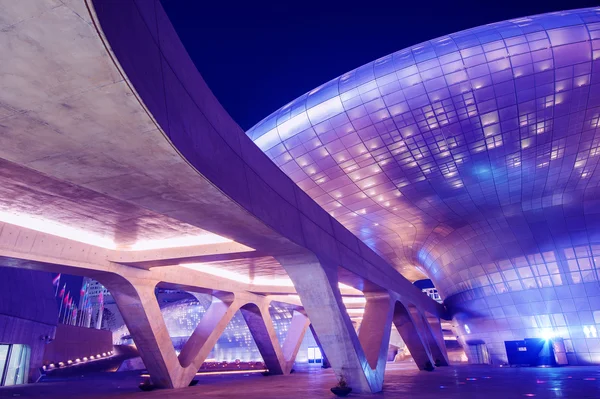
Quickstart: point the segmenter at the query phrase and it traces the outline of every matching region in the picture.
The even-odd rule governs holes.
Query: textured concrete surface
[[[486,366],[460,366],[437,369],[433,372],[417,371],[413,363],[390,364],[385,374],[384,391],[374,397],[388,399],[408,398],[431,399],[522,399],[531,397],[541,399],[559,398],[580,399],[597,398],[600,387],[600,367],[536,368],[493,368]],[[140,392],[136,385],[142,380],[134,374],[108,375],[96,375],[79,379],[61,380],[14,388],[0,388],[0,397],[10,397],[14,394],[19,394],[21,398],[113,398],[117,399],[134,398],[172,398],[176,399],[199,398],[214,398],[279,399],[289,397],[302,399],[325,398],[335,398],[329,389],[336,381],[332,370],[310,369],[300,368],[293,375],[264,377],[257,374],[212,376],[198,376],[199,384],[195,387],[184,388],[174,391],[164,391]],[[375,396],[351,394],[355,398],[371,398]]]
[[[335,308],[313,306],[307,315],[312,319],[326,313],[343,332],[321,340],[334,368],[343,374],[348,367],[358,374],[365,370],[374,384],[357,384],[357,390],[379,390],[384,367],[367,368],[365,356],[340,298],[338,280],[361,290],[389,290],[400,300],[444,318],[445,308],[427,297],[364,243],[334,220],[267,158],[221,107],[189,58],[159,1],[25,0],[18,2],[0,0],[3,28],[0,43],[7,61],[0,66],[0,101],[5,112],[0,118],[0,156],[8,167],[9,189],[0,196],[0,209],[23,218],[28,216],[48,219],[40,226],[47,227],[49,221],[62,221],[86,233],[104,234],[98,243],[80,237],[60,238],[58,233],[0,223],[0,259],[7,266],[84,275],[98,280],[111,291],[155,383],[165,387],[186,386],[231,310],[254,301],[239,300],[249,292],[273,293],[273,289],[203,275],[177,266],[181,261],[255,250],[269,256],[310,256],[323,273],[334,273],[342,267],[355,275],[349,282],[343,273],[329,282],[329,294],[338,296]],[[179,289],[233,292],[231,307],[200,325],[177,359],[159,313],[153,290],[159,282]],[[210,231],[243,244],[205,250],[201,248],[168,249],[122,254],[134,240],[198,234]],[[277,352],[282,371],[287,370],[296,344],[285,345],[285,356]],[[358,355],[344,360],[345,351],[336,351],[340,341],[346,341]],[[385,335],[368,341],[368,347],[388,345]],[[311,291],[300,292],[301,302],[310,301]],[[258,322],[257,336],[269,337]],[[273,353],[267,339],[261,349]],[[120,250],[113,252],[107,240]]]

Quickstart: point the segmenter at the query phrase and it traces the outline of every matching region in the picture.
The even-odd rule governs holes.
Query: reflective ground
[[[459,399],[482,398],[488,399],[523,398],[598,398],[600,383],[600,367],[530,368],[494,368],[483,366],[461,366],[440,368],[432,372],[419,372],[410,364],[390,364],[386,373],[385,392],[375,395],[350,395],[356,398],[378,398]],[[180,399],[203,398],[279,399],[284,398],[334,398],[328,389],[335,384],[335,377],[332,371],[314,367],[300,369],[292,375],[264,377],[260,374],[246,375],[206,375],[197,377],[199,385],[175,391],[140,392],[136,385],[141,381],[139,374],[99,374],[65,380],[57,379],[27,386],[0,388],[0,398],[18,397],[23,398],[172,398]]]

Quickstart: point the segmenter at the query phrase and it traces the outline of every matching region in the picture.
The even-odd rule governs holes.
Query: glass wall
[[[30,349],[28,345],[14,344],[0,344],[0,386],[5,386],[21,384],[25,383],[27,380],[29,367]]]

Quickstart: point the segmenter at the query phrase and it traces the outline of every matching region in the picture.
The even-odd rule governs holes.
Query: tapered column
[[[410,311],[403,304],[398,301],[395,305],[393,320],[394,324],[411,354],[415,363],[418,367],[421,370],[425,369],[427,362],[433,363],[423,337]]]
[[[148,371],[152,382],[157,388],[178,388],[188,386],[198,370],[207,357],[235,313],[243,303],[232,294],[227,294],[221,297],[213,296],[213,301],[196,328],[184,346],[179,356],[177,356],[156,299],[154,289],[157,282],[143,280],[132,283],[121,278],[111,278],[98,280],[110,290]]]
[[[383,367],[371,368],[344,306],[338,286],[336,266],[323,266],[315,257],[309,256],[290,256],[277,258],[286,270],[293,283],[298,294],[332,366],[338,376],[343,376],[355,392],[377,392],[382,389],[383,381]]]
[[[285,362],[285,373],[289,373],[292,369],[299,350],[309,325],[310,321],[306,315],[297,311],[293,311],[292,319],[286,337],[282,346],[283,359]]]
[[[260,307],[253,303],[242,306],[241,312],[263,359],[264,363],[270,374],[285,374],[285,367],[282,361],[283,355],[281,351],[276,333],[273,326],[268,307],[264,305]]]
[[[307,329],[310,322],[306,316],[300,312],[294,311],[292,317],[291,323],[286,336],[282,345],[280,345],[269,310],[269,302],[265,301],[262,305],[252,303],[242,306],[241,311],[265,364],[270,374],[289,374],[292,369],[299,349]]]
[[[435,364],[439,366],[448,366],[449,362],[441,325],[440,318],[429,316],[423,316],[426,333],[425,335]]]
[[[108,280],[101,280],[101,283],[109,289],[128,328],[143,361],[151,377],[153,384],[160,388],[176,388],[178,368],[180,367],[172,342],[165,325],[154,293],[155,283],[140,284],[135,286],[121,279],[114,279]]]
[[[187,386],[193,378],[208,356],[229,323],[241,305],[241,301],[238,301],[233,294],[224,294],[219,296],[213,296],[211,304],[188,340],[183,347],[179,356],[179,362],[182,367],[182,369],[178,375],[178,386]]]
[[[381,368],[385,369],[385,364],[387,360],[387,354],[389,346],[392,318],[393,320],[394,304],[395,300],[391,298],[389,294],[382,292],[376,293],[365,293],[366,304],[359,332],[359,340],[365,353],[369,365],[372,369]]]
[[[322,358],[322,368],[326,369],[331,367],[331,366],[328,359],[323,347],[322,346],[320,342],[319,338],[314,329],[314,327],[312,323],[309,326],[316,343],[320,350]]]

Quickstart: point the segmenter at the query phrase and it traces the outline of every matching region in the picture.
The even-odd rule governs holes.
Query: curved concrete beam
[[[296,185],[253,143],[230,117],[212,94],[189,57],[158,0],[144,1],[128,0],[117,3],[87,0],[99,33],[124,78],[158,128],[154,133],[161,133],[173,147],[197,172],[193,187],[187,188],[197,192],[203,201],[196,200],[192,208],[177,209],[177,218],[229,238],[260,251],[273,254],[314,254],[326,263],[340,266],[351,271],[363,280],[361,290],[371,284],[387,289],[435,314],[445,315],[444,307],[429,299],[372,250],[327,213]]]

